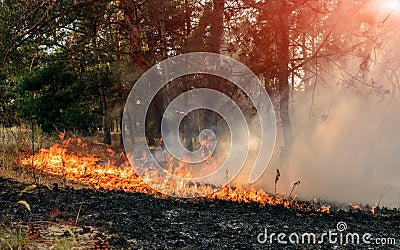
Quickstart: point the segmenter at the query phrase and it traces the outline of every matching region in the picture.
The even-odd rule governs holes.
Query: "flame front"
[[[87,185],[98,190],[123,190],[127,192],[136,192],[165,197],[145,183],[133,170],[129,164],[124,153],[119,154],[110,149],[103,146],[94,144],[89,147],[85,141],[79,138],[75,137],[64,139],[64,135],[60,135],[62,143],[54,145],[48,149],[42,149],[36,154],[21,161],[23,165],[39,170],[47,174],[63,177],[67,180]],[[253,188],[247,189],[240,187],[232,187],[226,186],[211,194],[209,185],[201,184],[201,185],[182,183],[177,183],[171,187],[170,185],[166,185],[165,179],[152,176],[152,180],[144,180],[147,181],[153,181],[158,190],[163,190],[163,194],[184,194],[191,193],[200,195],[207,194],[206,199],[217,199],[238,202],[256,202],[263,206],[268,205],[282,205],[286,207],[303,207],[303,205],[293,200],[287,200],[277,196],[273,196],[266,193],[261,189],[257,191]],[[184,177],[191,177],[189,169],[180,161],[173,174]],[[329,208],[322,211],[323,212],[329,212]],[[172,166],[167,170],[172,172]]]

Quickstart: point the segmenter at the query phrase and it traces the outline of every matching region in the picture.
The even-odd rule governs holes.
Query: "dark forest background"
[[[369,93],[388,98],[398,95],[400,88],[398,80],[398,61],[393,56],[398,49],[395,44],[399,37],[395,30],[397,5],[370,0],[334,0],[330,1],[310,0],[273,0],[269,1],[241,0],[107,0],[1,0],[0,8],[0,123],[6,127],[34,124],[47,133],[57,133],[64,130],[89,135],[99,131],[104,131],[104,143],[111,144],[110,131],[121,132],[120,121],[126,97],[140,75],[156,63],[172,56],[195,51],[203,51],[226,54],[241,61],[256,73],[271,96],[283,134],[285,148],[289,150],[293,140],[290,110],[299,104],[291,102],[291,96],[297,92],[315,92],[317,86],[332,82],[356,93]],[[173,88],[167,89],[153,102],[147,126],[150,144],[154,144],[154,138],[159,137],[159,122],[163,109],[174,96],[193,87],[206,86],[224,90],[234,97],[236,89],[225,86],[212,86],[216,81],[199,83],[197,78],[185,78]],[[378,64],[382,76],[388,84],[382,84],[371,76],[372,69],[376,69]],[[313,100],[310,100],[310,118],[314,115],[312,111]]]

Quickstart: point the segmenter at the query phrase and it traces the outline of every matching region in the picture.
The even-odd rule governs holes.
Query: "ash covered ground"
[[[400,249],[400,213],[392,210],[373,215],[359,210],[347,211],[333,207],[330,213],[319,213],[311,209],[287,208],[280,206],[261,206],[255,203],[240,203],[216,200],[177,200],[121,191],[96,191],[89,189],[75,189],[71,187],[40,186],[21,195],[21,191],[29,185],[9,179],[0,178],[0,220],[4,226],[14,227],[17,223],[25,232],[33,228],[39,232],[36,238],[30,240],[31,249],[45,248],[47,239],[56,236],[75,242],[82,249]],[[339,244],[330,244],[326,237],[323,244],[278,244],[276,235],[271,245],[268,240],[263,244],[259,242],[265,240],[263,233],[267,230],[269,237],[273,233],[296,234],[300,236],[304,233],[315,233],[318,241],[323,233],[333,232],[339,233],[337,226],[339,222],[346,222],[347,228],[343,233],[358,233],[361,237],[368,232],[374,237],[387,239],[392,238],[396,240],[395,245],[389,245],[361,244],[340,244],[340,238],[337,238]],[[31,212],[17,201],[25,200],[30,206]],[[58,230],[53,229],[60,224]]]

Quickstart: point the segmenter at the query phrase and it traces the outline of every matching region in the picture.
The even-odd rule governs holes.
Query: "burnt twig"
[[[275,184],[274,188],[275,194],[276,197],[277,195],[277,184],[279,180],[280,176],[280,172],[279,169],[276,169]]]
[[[289,195],[289,199],[291,199],[291,196],[295,188],[295,187],[300,185],[300,181],[298,179],[298,181],[294,183],[291,191]]]

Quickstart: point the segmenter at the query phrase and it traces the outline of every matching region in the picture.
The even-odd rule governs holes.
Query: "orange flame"
[[[353,205],[350,203],[349,205],[351,209],[358,210],[362,210],[361,206],[359,205]]]
[[[330,211],[331,206],[327,205],[329,206],[322,205],[318,210],[317,208],[317,212],[325,213],[329,213]]]
[[[109,148],[107,149],[103,146],[94,144],[89,147],[85,141],[76,137],[65,139],[65,133],[61,133],[59,137],[63,142],[60,144],[56,144],[48,149],[41,149],[36,155],[20,160],[23,165],[34,168],[48,174],[62,177],[69,181],[77,182],[86,185],[90,186],[98,190],[123,190],[127,192],[138,192],[157,196],[161,195],[140,179],[130,166],[124,152],[118,153]],[[269,205],[282,205],[287,208],[295,206],[301,208],[307,206],[294,200],[287,200],[283,198],[267,194],[261,189],[257,191],[253,188],[247,189],[240,187],[231,187],[227,186],[209,195],[205,198],[239,202],[254,202],[258,203],[262,206]],[[200,195],[210,193],[211,187],[203,184],[193,185],[189,188],[185,183],[177,183],[172,189],[168,186],[163,178],[158,178],[156,182],[152,182],[157,188],[162,188],[166,193],[177,194],[195,193]],[[173,170],[175,175],[188,178],[191,177],[190,169],[183,162],[179,162],[177,167],[172,165],[174,161],[170,158],[168,170],[171,174]],[[329,213],[330,206],[322,206],[318,211]]]

